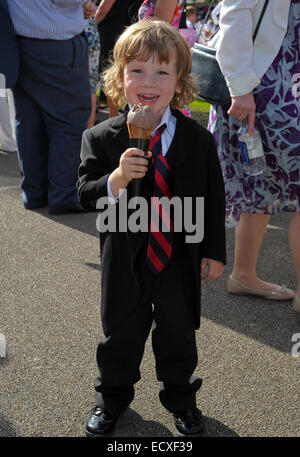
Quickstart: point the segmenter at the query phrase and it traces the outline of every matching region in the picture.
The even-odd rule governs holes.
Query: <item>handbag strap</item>
[[[265,0],[261,13],[254,32],[253,37],[253,43],[255,40],[258,32],[263,18],[267,7],[269,3],[269,0]],[[201,27],[196,41],[198,42],[198,40],[201,34],[203,28],[206,23],[208,17],[212,7],[214,0],[210,0],[209,8],[208,9],[203,23]],[[214,33],[214,35],[216,34],[218,30]]]
[[[269,0],[265,0],[265,2],[262,10],[257,24],[253,35],[253,42],[254,42],[256,37],[261,23],[267,7],[269,2]]]

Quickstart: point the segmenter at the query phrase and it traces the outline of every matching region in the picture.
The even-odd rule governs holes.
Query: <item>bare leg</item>
[[[118,115],[119,113],[119,111],[118,106],[114,105],[110,97],[108,96],[107,95],[107,99],[109,110],[109,117],[113,117]]]
[[[90,117],[87,124],[87,129],[91,128],[93,127],[95,123],[96,105],[96,93],[92,93],[91,96],[91,100],[92,108],[91,112]]]
[[[297,293],[300,297],[300,213],[295,213],[292,218],[290,223],[289,236],[290,247],[293,260],[295,268],[298,281],[298,286]]]
[[[235,232],[235,250],[234,265],[232,273],[232,277],[240,281],[251,288],[272,290],[278,288],[278,285],[263,281],[258,278],[256,272],[256,266],[259,252],[270,216],[265,214],[257,214],[243,213]]]

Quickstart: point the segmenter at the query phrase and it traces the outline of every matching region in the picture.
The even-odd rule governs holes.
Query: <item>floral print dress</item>
[[[89,62],[89,71],[90,85],[91,93],[96,93],[97,85],[99,81],[99,65],[100,45],[100,41],[99,34],[96,22],[95,15],[90,18],[85,20],[85,30],[87,37],[88,44]]]
[[[253,92],[256,103],[256,126],[261,134],[266,159],[268,168],[263,175],[246,177],[242,170],[237,134],[240,124],[234,117],[227,114],[228,106],[213,106],[211,109],[208,129],[213,133],[216,144],[223,173],[226,195],[226,223],[229,228],[238,224],[241,213],[245,212],[252,213],[275,214],[281,211],[292,212],[300,212],[300,89],[299,85],[300,73],[300,1],[292,0],[289,13],[288,29],[279,51],[273,62],[261,80],[260,84]]]

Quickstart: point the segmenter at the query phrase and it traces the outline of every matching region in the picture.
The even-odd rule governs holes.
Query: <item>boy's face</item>
[[[180,87],[177,81],[176,59],[173,51],[169,63],[164,62],[160,63],[157,57],[144,61],[138,60],[134,60],[125,65],[122,84],[126,99],[132,105],[140,103],[150,106],[157,119],[157,125],[158,125],[165,110],[172,100],[175,92],[180,92]]]

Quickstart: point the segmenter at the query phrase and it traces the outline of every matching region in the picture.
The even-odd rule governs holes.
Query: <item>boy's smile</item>
[[[122,83],[126,99],[132,105],[140,103],[150,106],[157,119],[158,125],[165,110],[172,100],[174,96],[175,92],[180,92],[180,87],[177,82],[176,59],[174,53],[171,53],[169,63],[165,62],[160,63],[156,56],[145,61],[138,60],[134,60],[130,62],[125,66],[123,79]]]

